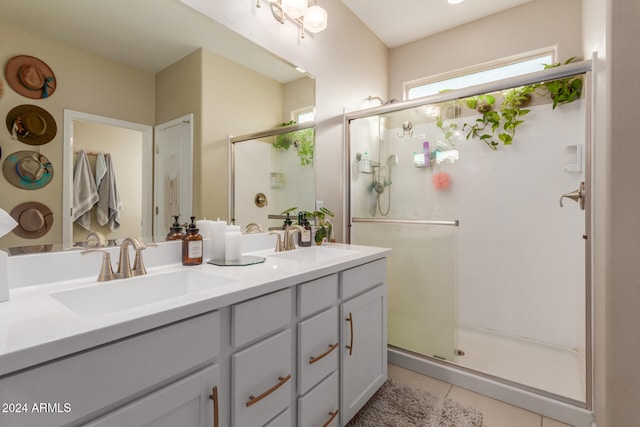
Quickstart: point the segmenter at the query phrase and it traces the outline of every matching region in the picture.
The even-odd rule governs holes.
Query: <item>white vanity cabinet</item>
[[[220,350],[220,317],[217,311],[179,322],[70,356],[5,377],[0,380],[0,401],[24,406],[25,411],[0,413],[0,423],[3,427],[80,425],[100,415],[112,412],[128,422],[111,424],[107,415],[102,425],[124,425],[132,427],[147,425],[147,421],[184,413],[183,404],[191,405],[193,418],[184,418],[195,421],[178,425],[197,427],[214,424],[210,417],[204,416],[205,404],[217,383],[217,370],[210,366]],[[209,365],[207,369],[198,374],[190,374]],[[136,400],[135,404],[125,406]]]
[[[383,259],[347,270],[341,273],[341,286],[342,302],[340,306],[340,338],[341,342],[340,367],[340,411],[341,425],[345,425],[372,396],[387,379],[387,338],[386,287],[384,283],[386,275],[386,264]]]

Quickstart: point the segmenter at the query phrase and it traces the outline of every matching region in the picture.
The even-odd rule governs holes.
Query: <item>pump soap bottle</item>
[[[307,247],[311,246],[312,236],[312,232],[310,223],[306,217],[306,213],[300,212],[298,215],[299,221],[298,219],[299,224],[303,227],[304,231],[300,231],[298,235],[298,246],[303,247]]]
[[[173,217],[175,221],[171,227],[169,232],[166,237],[167,242],[168,241],[177,240],[182,240],[184,236],[184,235],[182,231],[182,227],[179,222],[179,216],[173,216]]]
[[[191,221],[182,240],[182,264],[186,266],[199,265],[203,263],[203,239],[199,232],[199,230],[196,226],[195,221],[195,217],[191,216]]]

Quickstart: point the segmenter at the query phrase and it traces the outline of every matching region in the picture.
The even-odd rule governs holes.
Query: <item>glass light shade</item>
[[[318,33],[326,29],[327,25],[327,13],[324,9],[317,5],[314,5],[308,8],[304,16],[304,25],[307,30],[312,33]]]
[[[291,18],[295,19],[300,17],[304,15],[307,10],[308,6],[308,0],[282,0],[281,6],[285,14]]]
[[[451,4],[459,4],[463,2],[465,0],[448,0],[448,3]]]

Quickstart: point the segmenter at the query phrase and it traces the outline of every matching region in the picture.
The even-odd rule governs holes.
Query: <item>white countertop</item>
[[[326,246],[330,248],[346,249],[352,251],[343,256],[314,264],[267,256],[264,263],[247,266],[216,266],[205,263],[201,265],[187,267],[177,264],[148,268],[148,277],[174,271],[194,271],[234,279],[233,283],[201,290],[184,295],[105,314],[93,316],[81,316],[68,308],[53,297],[52,293],[88,286],[109,286],[115,282],[96,283],[95,276],[11,289],[9,301],[0,302],[0,376],[106,343],[262,295],[385,257],[390,254],[390,249],[332,243]],[[117,280],[123,282],[136,278]],[[302,252],[308,248],[298,248]]]

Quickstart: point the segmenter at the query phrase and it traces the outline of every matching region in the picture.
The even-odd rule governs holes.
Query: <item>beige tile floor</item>
[[[388,364],[388,377],[395,380],[424,390],[437,397],[446,398],[456,401],[465,406],[471,406],[481,411],[484,417],[483,427],[570,427],[568,425],[482,395],[400,367]]]

